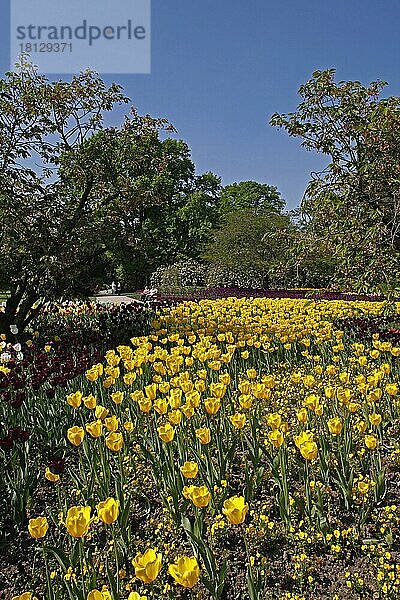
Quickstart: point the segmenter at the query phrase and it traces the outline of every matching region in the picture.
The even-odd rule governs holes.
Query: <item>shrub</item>
[[[151,286],[159,288],[190,287],[197,287],[205,285],[206,269],[206,265],[191,259],[187,260],[178,262],[171,265],[158,267],[155,272],[151,275]]]
[[[212,287],[236,287],[241,288],[264,289],[267,285],[267,278],[265,274],[253,268],[245,270],[239,269],[234,269],[229,267],[225,267],[221,265],[211,265],[207,272],[206,285]]]

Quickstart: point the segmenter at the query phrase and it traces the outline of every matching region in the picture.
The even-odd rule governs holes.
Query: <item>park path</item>
[[[101,304],[119,304],[126,303],[128,304],[138,302],[138,301],[134,299],[127,296],[119,295],[109,295],[105,296],[97,296],[95,301]]]

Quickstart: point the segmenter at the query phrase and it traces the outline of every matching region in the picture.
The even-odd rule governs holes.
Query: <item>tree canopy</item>
[[[284,208],[285,203],[276,187],[267,184],[254,181],[243,181],[225,186],[222,190],[218,204],[221,214],[242,210],[265,211],[279,212]]]
[[[324,246],[327,254],[332,256],[335,263],[335,280],[338,285],[359,290],[388,290],[400,286],[400,99],[396,97],[380,98],[386,83],[381,81],[372,82],[368,87],[357,81],[335,83],[335,69],[315,72],[310,80],[300,87],[299,92],[302,100],[294,113],[272,115],[271,124],[286,130],[290,136],[299,137],[305,150],[316,151],[329,157],[330,161],[322,173],[313,173],[301,205],[301,212],[307,224],[303,245],[306,256],[314,246]]]
[[[121,215],[128,219],[133,208],[140,204],[157,202],[170,192],[170,159],[167,153],[160,151],[159,133],[173,129],[166,120],[139,116],[133,109],[119,128],[104,128],[104,114],[118,104],[126,104],[128,100],[117,85],[107,86],[96,74],[89,71],[73,77],[70,82],[50,82],[28,63],[22,63],[16,71],[7,74],[0,82],[0,242],[2,250],[2,279],[6,281],[11,295],[6,304],[6,310],[0,314],[0,330],[5,331],[13,322],[22,329],[34,315],[42,300],[74,291],[95,264],[111,222],[121,221]]]

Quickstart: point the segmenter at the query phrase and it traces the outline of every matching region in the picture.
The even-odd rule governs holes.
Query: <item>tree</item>
[[[243,181],[223,187],[218,203],[218,207],[221,214],[248,209],[256,211],[268,211],[279,212],[284,208],[285,203],[276,187],[266,184],[253,181]]]
[[[93,142],[98,149],[103,148],[103,152],[93,152],[101,162],[98,169],[103,170],[109,164],[113,165],[118,164],[122,166],[123,178],[117,185],[129,186],[133,183],[133,197],[124,201],[120,198],[107,208],[107,220],[101,230],[101,238],[112,266],[112,278],[122,279],[126,285],[136,287],[144,284],[155,261],[162,260],[165,252],[174,252],[176,244],[174,236],[167,230],[176,212],[176,199],[185,196],[190,188],[194,175],[194,168],[187,145],[182,141],[170,139],[161,140],[156,130],[151,134],[137,136],[134,129],[128,134],[104,141],[102,131],[99,139],[95,138]]]
[[[276,285],[280,283],[280,269],[282,254],[281,240],[293,227],[289,216],[280,214],[276,212],[256,211],[248,208],[228,213],[223,226],[216,232],[203,257],[213,264],[225,268],[231,269],[239,274],[252,273],[255,278],[263,280],[263,287],[268,287],[272,284]]]
[[[161,201],[166,190],[168,157],[157,151],[159,146],[151,142],[158,139],[160,130],[172,130],[167,121],[139,116],[133,109],[120,128],[103,129],[104,113],[113,109],[115,105],[129,102],[117,84],[107,87],[95,73],[88,71],[72,78],[71,82],[50,82],[28,63],[22,62],[15,72],[9,73],[0,82],[0,238],[2,265],[2,279],[7,282],[10,293],[4,312],[0,312],[0,330],[8,334],[10,325],[15,323],[21,330],[26,326],[46,299],[81,290],[81,279],[86,280],[104,248],[103,240],[111,221],[129,217],[132,207],[145,200],[149,203]],[[135,143],[135,152],[131,152],[133,139]],[[133,165],[137,169],[132,177]]]
[[[141,223],[141,231],[138,236],[141,241],[141,250],[146,258],[149,273],[156,268],[161,265],[171,264],[177,261],[199,257],[211,235],[211,231],[218,221],[218,216],[215,206],[219,188],[219,179],[211,173],[207,173],[200,176],[191,178],[183,191],[170,197],[168,201],[162,205],[150,207],[144,214]]]
[[[171,181],[175,182],[165,194],[163,202],[140,205],[136,207],[130,227],[118,235],[120,244],[118,252],[113,251],[122,277],[135,287],[142,285],[147,282],[150,275],[161,265],[170,265],[176,262],[200,256],[210,238],[212,229],[219,223],[219,215],[215,205],[219,195],[220,180],[210,172],[195,177],[194,168],[187,145],[182,141],[168,139],[162,142],[162,150],[168,145],[170,159],[169,165],[175,168],[171,174]],[[176,167],[181,164],[181,169]]]
[[[324,247],[326,254],[331,256],[335,264],[335,282],[342,287],[352,287],[360,291],[387,290],[400,285],[400,99],[395,97],[379,98],[386,82],[376,81],[366,87],[355,81],[335,83],[335,69],[314,72],[312,79],[298,89],[302,100],[295,112],[285,115],[273,114],[271,124],[286,130],[290,136],[300,137],[304,148],[314,150],[329,157],[331,161],[321,173],[313,173],[301,205],[301,210],[307,225],[302,243],[307,256],[313,247]]]

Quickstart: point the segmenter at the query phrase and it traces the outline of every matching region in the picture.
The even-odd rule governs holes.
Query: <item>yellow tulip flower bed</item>
[[[72,424],[65,433],[70,458],[68,470],[61,476],[47,468],[44,481],[50,490],[39,511],[32,502],[28,530],[38,550],[35,568],[43,571],[43,590],[18,591],[20,600],[36,597],[86,600],[205,599],[298,600],[400,598],[399,534],[400,518],[400,347],[374,336],[363,343],[348,337],[332,323],[344,317],[382,314],[384,303],[230,298],[213,301],[187,302],[159,312],[149,336],[132,338],[131,344],[108,351],[104,362],[92,366],[83,378],[75,380],[62,402]]]

